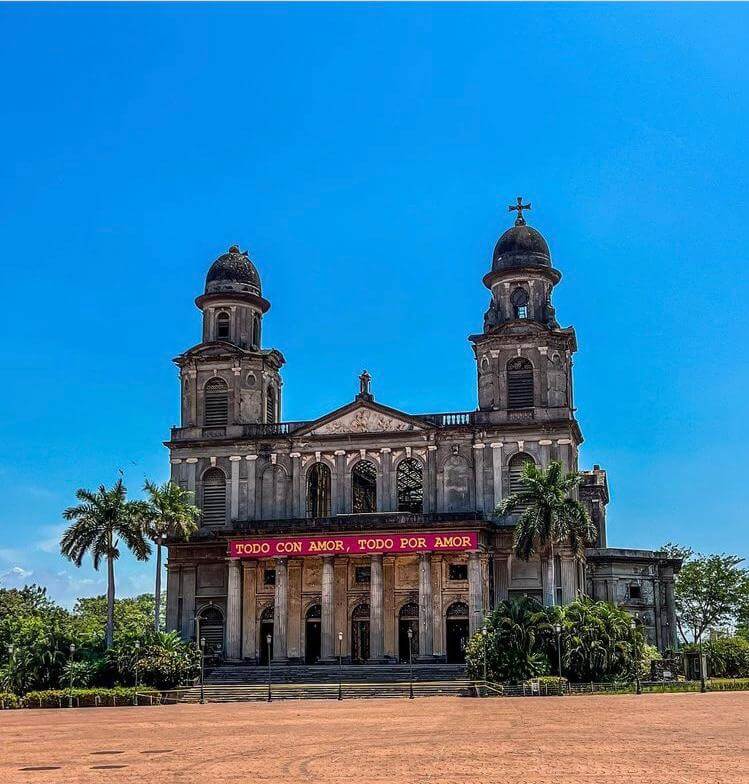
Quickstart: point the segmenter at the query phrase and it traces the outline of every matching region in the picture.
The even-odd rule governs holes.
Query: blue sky
[[[576,402],[585,439],[581,464],[606,467],[611,485],[609,544],[654,547],[672,539],[699,549],[749,554],[743,452],[749,433],[744,408],[749,389],[746,237],[749,211],[746,197],[749,15],[744,5],[152,5],[0,5],[2,96],[0,131],[1,364],[4,390],[0,434],[0,578],[5,586],[40,581],[61,601],[104,591],[103,575],[67,563],[56,554],[62,514],[78,487],[113,482],[120,467],[136,496],[144,477],[167,478],[167,454],[161,443],[178,417],[178,377],[170,358],[199,340],[199,313],[192,304],[212,260],[234,242],[251,251],[272,304],[263,339],[286,354],[284,418],[309,419],[352,399],[361,368],[369,368],[378,401],[411,411],[468,410],[476,405],[474,363],[466,336],[480,329],[489,294],[481,284],[496,239],[511,222],[505,207],[520,193],[534,204],[528,221],[545,234],[563,278],[554,295],[558,319],[577,329]],[[151,589],[153,568],[122,559],[117,576],[122,595]]]

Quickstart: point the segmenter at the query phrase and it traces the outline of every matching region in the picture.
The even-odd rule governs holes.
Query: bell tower
[[[479,409],[487,414],[491,422],[523,422],[573,419],[571,359],[577,347],[574,329],[562,329],[557,321],[552,299],[554,287],[561,281],[561,273],[553,267],[549,247],[541,234],[527,224],[523,213],[532,208],[518,196],[517,203],[508,207],[508,211],[518,213],[514,225],[502,234],[494,249],[491,270],[483,277],[483,283],[491,291],[491,299],[484,317],[484,333],[471,336],[477,364],[478,396]]]
[[[180,370],[182,386],[182,426],[209,429],[212,435],[223,429],[226,435],[237,433],[247,424],[275,424],[281,419],[281,380],[279,371],[284,362],[282,354],[275,349],[264,349],[262,345],[262,320],[271,303],[262,296],[260,277],[247,252],[233,246],[212,264],[207,274],[204,292],[194,302],[203,314],[202,342],[174,359]]]

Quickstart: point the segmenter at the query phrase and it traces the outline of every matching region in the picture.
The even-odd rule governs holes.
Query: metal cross
[[[524,205],[523,202],[522,197],[518,196],[517,199],[517,205],[512,205],[508,206],[508,211],[518,211],[518,216],[515,222],[515,226],[525,225],[525,221],[522,214],[524,210],[531,210],[531,204],[529,203]]]

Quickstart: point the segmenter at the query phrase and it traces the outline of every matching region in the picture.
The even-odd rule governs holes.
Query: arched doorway
[[[446,651],[448,663],[465,663],[465,651],[469,637],[469,609],[466,603],[458,601],[448,607],[446,615]]]
[[[198,643],[201,638],[205,640],[205,655],[209,658],[221,658],[224,645],[224,617],[222,611],[214,605],[208,605],[200,610],[198,617],[198,625],[195,633],[199,636]]]
[[[315,604],[308,608],[306,615],[305,632],[305,663],[310,664],[314,664],[320,659],[321,651],[321,605]]]
[[[274,613],[274,609],[272,605],[263,610],[260,617],[259,629],[260,639],[259,649],[260,653],[260,664],[267,664],[272,657],[273,651],[273,637],[274,625],[273,621]],[[270,635],[270,644],[268,644],[268,635]]]
[[[364,663],[369,659],[370,615],[370,608],[368,604],[361,604],[354,608],[351,618],[351,661],[355,663]]]
[[[399,613],[399,660],[402,662],[409,662],[409,639],[408,634],[409,628],[412,632],[411,643],[411,654],[414,660],[419,656],[419,609],[418,604],[411,602],[402,606]]]

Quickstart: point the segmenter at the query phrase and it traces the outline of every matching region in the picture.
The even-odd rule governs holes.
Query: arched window
[[[224,474],[219,468],[211,468],[203,475],[203,489],[202,522],[203,526],[222,526],[226,524],[226,479]]]
[[[514,357],[507,364],[508,409],[530,408],[534,406],[534,392],[533,367],[529,360],[521,357]]]
[[[525,489],[524,485],[522,481],[523,467],[526,463],[534,463],[535,461],[527,453],[516,453],[510,460],[508,466],[508,480],[508,494],[511,495],[519,492]],[[522,511],[524,507],[519,507],[518,510]]]
[[[218,313],[216,320],[216,339],[228,339],[230,336],[230,315],[224,311]]]
[[[276,422],[276,394],[275,389],[272,385],[267,388],[266,403],[266,423],[271,424]]]
[[[260,347],[260,320],[259,315],[255,314],[252,320],[252,346],[258,348]]]
[[[510,299],[513,309],[514,317],[517,319],[528,319],[528,308],[529,296],[527,291],[521,287],[517,287],[512,293]]]
[[[352,513],[370,513],[377,511],[377,496],[376,483],[377,470],[375,464],[366,460],[358,461],[352,471]]]
[[[317,462],[309,469],[307,476],[307,516],[314,518],[330,516],[331,482],[331,473],[329,468],[325,463]]]
[[[228,410],[229,406],[228,391],[228,386],[224,380],[220,378],[213,378],[205,385],[204,392],[204,424],[209,427],[226,425],[228,422]]]
[[[421,463],[413,458],[407,458],[398,463],[396,480],[397,492],[397,511],[416,513],[421,513],[423,508],[423,473]]]

